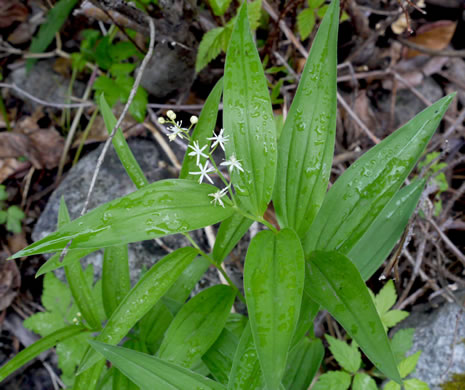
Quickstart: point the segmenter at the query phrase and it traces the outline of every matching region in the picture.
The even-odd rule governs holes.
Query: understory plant
[[[328,188],[334,148],[337,106],[336,93],[337,39],[339,20],[339,0],[333,0],[320,25],[293,101],[278,138],[266,78],[249,27],[246,2],[240,7],[227,49],[224,78],[215,85],[199,117],[192,117],[189,125],[182,124],[171,110],[159,120],[167,126],[170,141],[179,138],[189,144],[178,179],[162,180],[149,184],[119,130],[112,142],[137,191],[107,203],[71,221],[65,203],[61,204],[57,231],[16,253],[12,258],[55,252],[40,270],[41,274],[63,266],[80,320],[65,319],[64,326],[51,332],[31,347],[26,348],[0,369],[2,379],[49,347],[85,333],[88,344],[76,371],[73,388],[87,390],[108,388],[119,389],[307,389],[318,371],[324,355],[323,343],[313,335],[313,322],[319,310],[326,310],[344,328],[355,349],[359,348],[383,376],[401,386],[400,360],[382,322],[387,312],[379,312],[365,283],[382,264],[399,239],[420,198],[425,182],[417,179],[402,187],[440,122],[453,96],[438,101],[363,155]],[[127,243],[158,238],[177,233],[183,233],[193,245],[175,250],[156,263],[131,288]],[[242,293],[221,267],[223,261],[256,220],[265,228],[252,238],[245,259]],[[100,303],[79,261],[83,256],[102,248],[104,252]],[[211,265],[222,273],[227,283],[210,287],[188,300],[193,287]],[[212,253],[203,251],[188,232],[220,223]],[[116,121],[102,94],[98,103],[110,132]],[[236,298],[246,304],[248,316],[230,312]],[[223,101],[223,130],[214,133],[221,96]],[[263,218],[272,200],[278,224]],[[225,158],[218,163],[211,154],[224,150]],[[348,389],[349,384],[331,389]],[[63,260],[59,256],[66,247]]]

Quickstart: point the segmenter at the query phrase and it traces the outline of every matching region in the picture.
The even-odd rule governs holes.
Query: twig
[[[26,91],[14,84],[0,83],[0,88],[12,89],[28,98],[29,99],[39,104],[44,106],[48,106],[58,108],[81,108],[94,106],[94,102],[71,103],[61,103],[49,102],[41,99],[32,95]]]
[[[462,124],[465,119],[465,108],[463,108],[461,112],[457,118],[444,133],[444,134],[441,135],[441,139],[447,139],[452,133],[456,131],[458,127]],[[432,150],[436,149],[442,141],[438,140],[439,141],[434,142],[429,149]]]
[[[379,144],[380,142],[379,138],[376,137],[367,127],[360,119],[357,115],[350,107],[340,94],[341,93],[337,92],[337,99],[338,101],[344,108],[352,118],[359,126],[365,133],[375,144]]]
[[[147,104],[147,108],[148,107],[156,109],[169,109],[181,111],[182,110],[190,112],[190,111],[195,112],[201,111],[204,106],[204,104],[179,104],[175,105],[167,104],[158,104],[150,103],[152,104]],[[221,103],[218,107],[219,111],[223,109],[223,104]]]
[[[465,256],[455,245],[444,233],[441,229],[432,218],[427,218],[427,220],[436,231],[445,244],[455,255],[462,263],[464,266],[465,264]]]
[[[447,50],[449,49],[437,50],[431,49],[426,47],[404,39],[399,37],[396,39],[403,45],[410,48],[431,56],[450,57],[454,57],[465,58],[465,50]]]
[[[168,157],[175,168],[175,169],[179,171],[181,169],[181,165],[175,154],[167,143],[164,136],[160,134],[160,133],[154,125],[150,123],[146,122],[142,123],[146,129],[147,128],[154,136],[156,140],[162,148]],[[157,122],[153,123],[157,124]]]
[[[81,212],[81,216],[84,215],[88,208],[89,203],[96,181],[100,169],[110,144],[122,122],[133,100],[142,77],[145,68],[152,56],[155,40],[155,28],[153,20],[149,17],[147,17],[150,28],[150,42],[148,51],[143,60],[138,72],[132,88],[130,92],[128,100],[120,116],[104,146],[97,161],[96,167],[93,175],[88,193],[83,208]]]
[[[57,175],[56,181],[60,182],[66,160],[67,155],[72,143],[75,133],[80,121],[82,114],[84,110],[84,107],[80,106],[74,117],[69,131],[67,135],[65,143],[62,154],[60,158]],[[97,72],[93,71],[88,82],[86,89],[83,95],[83,100],[85,100],[89,97]]]

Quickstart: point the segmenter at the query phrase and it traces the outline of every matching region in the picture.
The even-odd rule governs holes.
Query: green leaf
[[[236,245],[249,229],[253,221],[250,219],[243,216],[238,213],[235,213],[231,216],[222,222],[218,231],[212,254],[216,264],[221,264]]]
[[[261,13],[262,1],[260,0],[257,0],[250,2],[247,7],[248,9],[248,18],[251,30],[254,31],[258,28],[260,23]]]
[[[62,341],[75,336],[85,331],[85,327],[72,325],[58,330],[41,339],[20,352],[12,359],[5,364],[0,369],[0,382],[12,373],[45,351],[53,347],[58,343]]]
[[[168,291],[163,298],[163,300],[168,299],[177,303],[181,306],[183,305],[193,289],[210,266],[209,260],[204,257],[199,256],[187,267],[173,285]]]
[[[231,369],[229,382],[228,383],[228,390],[238,390],[261,389],[264,383],[263,377],[250,325],[248,323],[243,332],[234,356],[233,364]]]
[[[205,145],[207,145],[207,152],[210,148],[211,140],[206,139],[211,137],[217,121],[218,111],[223,88],[223,82],[221,78],[210,93],[200,114],[198,121],[192,134],[189,144],[191,146],[197,141],[201,148]],[[198,169],[196,161],[196,156],[189,156],[190,149],[188,149],[185,154],[179,178],[184,179],[188,179],[196,181],[197,177],[189,174],[189,172],[197,171]],[[204,165],[207,159],[203,157],[200,157],[199,163]]]
[[[129,112],[134,118],[134,119],[140,123],[142,123],[145,119],[147,111],[148,98],[148,94],[145,89],[139,86],[137,90],[133,100],[129,108]],[[124,104],[127,101],[123,101]]]
[[[376,271],[381,266],[400,238],[421,196],[425,182],[424,180],[416,180],[398,191],[351,250],[349,251],[348,256],[356,266],[361,274],[364,280],[368,280]]]
[[[398,384],[392,381],[390,381],[384,386],[383,390],[401,390],[401,386]]]
[[[148,184],[148,182],[141,168],[128,145],[120,128],[118,128],[112,141],[115,150],[128,175],[137,188],[140,188]],[[100,102],[99,106],[108,132],[110,135],[117,122],[116,118],[107,103],[103,93],[100,97]]]
[[[55,312],[61,315],[62,318],[66,318],[68,313],[71,300],[71,293],[67,285],[59,280],[54,274],[47,274],[44,278],[43,287],[42,298],[42,304],[47,311],[51,312]]]
[[[155,354],[158,350],[165,333],[174,317],[170,311],[162,301],[160,301],[139,321],[139,335],[140,339],[145,345],[147,349],[151,354]]]
[[[101,332],[95,340],[114,345],[118,343],[130,330],[160,299],[169,289],[181,274],[197,255],[197,250],[191,247],[185,247],[177,250],[171,253],[155,264],[139,281],[124,298],[114,312]],[[99,358],[95,351],[90,351],[83,359],[79,372],[83,372],[97,363]]]
[[[117,77],[127,76],[133,72],[136,67],[136,64],[130,63],[116,63],[112,64],[109,70],[112,76]]]
[[[239,340],[242,335],[244,330],[248,323],[248,318],[244,315],[242,315],[238,313],[230,313],[228,317],[228,319],[226,323],[225,328],[226,329],[233,333]]]
[[[114,106],[118,100],[120,95],[120,91],[113,80],[106,76],[99,76],[94,83],[92,88],[96,91],[95,97],[97,98],[104,94],[107,101],[110,107]]]
[[[366,355],[374,364],[380,370],[389,378],[401,384],[401,379],[397,369],[397,364],[391,351],[389,341],[372,299],[358,271],[348,258],[338,252],[328,252],[318,251],[312,253],[307,260],[305,291],[310,297],[326,309],[345,329],[351,338],[355,340]]]
[[[0,185],[0,201],[3,201],[7,199],[8,197],[8,193],[7,193],[5,185]]]
[[[394,284],[392,280],[389,280],[383,287],[375,297],[375,305],[377,309],[379,314],[382,315],[388,312],[391,307],[395,304],[397,297],[397,293],[396,293]]]
[[[421,351],[417,351],[417,352],[409,356],[403,360],[399,363],[399,371],[402,378],[404,378],[414,371],[420,357],[421,353]]]
[[[55,39],[55,34],[59,31],[77,2],[77,0],[59,0],[48,14],[45,22],[40,26],[38,35],[32,39],[31,45],[29,51],[32,53],[41,53],[45,51],[50,44]],[[27,60],[26,69],[29,71],[37,60],[32,58],[31,58]]]
[[[96,303],[93,298],[90,284],[87,281],[80,263],[78,262],[73,262],[64,267],[66,278],[73,298],[84,318],[93,329],[101,329],[101,320],[98,315],[98,311]],[[63,195],[60,200],[60,204],[58,214],[58,228],[65,226],[71,221],[67,207]]]
[[[216,16],[220,16],[224,15],[228,8],[231,2],[231,0],[208,0],[208,2],[213,11],[213,12]]]
[[[103,371],[105,367],[105,360],[102,360],[95,365],[90,369],[76,376],[75,384],[74,385],[73,390],[91,390],[95,389]]]
[[[262,231],[253,238],[249,246],[245,260],[244,275],[244,288],[252,333],[262,369],[268,389],[278,389],[286,367],[287,357],[299,316],[304,282],[305,269],[303,253],[299,239],[291,229],[283,229],[276,234],[270,231]]]
[[[324,335],[329,343],[329,348],[333,356],[341,367],[347,371],[351,373],[356,373],[360,368],[362,362],[360,353],[357,346],[353,344],[350,346],[345,342],[332,337],[329,335]]]
[[[380,316],[382,317],[381,318],[382,322],[387,328],[391,328],[398,324],[398,323],[402,321],[409,316],[409,313],[405,311],[399,310],[392,310]]]
[[[310,8],[318,8],[325,3],[326,0],[308,0],[308,4]]]
[[[19,207],[15,206],[10,206],[7,211],[7,223],[6,227],[8,231],[18,234],[21,233],[21,220],[26,217],[24,213]]]
[[[0,210],[0,224],[4,224],[7,220],[7,213],[6,211]]]
[[[315,318],[319,311],[320,305],[313,301],[305,294],[302,296],[302,300],[300,309],[299,318],[294,335],[293,339],[292,346],[294,346],[310,331],[311,335],[313,335],[313,322]]]
[[[290,351],[286,371],[282,382],[285,388],[289,390],[307,390],[320,366],[324,356],[324,348],[320,339],[311,340],[305,337]]]
[[[413,378],[414,379],[409,379],[405,381],[404,382],[404,386],[405,390],[430,390],[430,388],[427,383],[424,382],[420,380]]]
[[[158,358],[139,352],[124,348],[113,346],[99,342],[91,341],[91,346],[113,363],[121,372],[135,383],[143,390],[164,389],[168,390],[189,389],[220,390],[225,390],[224,386],[189,370]]]
[[[322,23],[315,38],[294,99],[285,122],[278,144],[278,169],[273,201],[280,226],[293,228],[300,237],[304,236],[323,202],[328,184],[334,150],[337,107],[336,90],[337,43],[339,8],[339,0],[334,0],[329,13]]]
[[[208,63],[214,59],[220,54],[224,47],[225,31],[227,30],[223,27],[219,27],[210,30],[205,33],[199,45],[196,60],[196,64],[195,66],[196,72],[200,72]]]
[[[330,189],[317,216],[303,241],[305,253],[309,254],[314,249],[337,250],[344,254],[348,253],[365,233],[382,210],[392,198],[408,175],[423,152],[427,144],[452,100],[455,95],[450,95],[440,100],[420,113],[413,119],[362,156],[348,169],[339,178]]]
[[[354,377],[354,378],[352,386],[352,390],[378,390],[376,383],[373,378],[372,378],[368,375],[364,373],[357,373]]]
[[[188,180],[172,179],[167,179],[150,184],[126,196],[116,199],[94,209],[83,216],[74,220],[56,232],[34,243],[11,257],[16,258],[35,254],[59,251],[65,247],[72,238],[70,249],[100,248],[156,238],[172,234],[190,231],[214,224],[229,217],[234,210],[227,204],[223,207],[212,205],[209,193],[215,192],[217,188],[207,184],[199,184]]]
[[[109,318],[124,298],[131,288],[131,284],[129,271],[128,252],[128,247],[126,243],[125,245],[114,246],[105,248],[102,270],[102,289],[103,303],[106,314]]]
[[[231,179],[241,204],[254,215],[262,217],[271,198],[275,176],[276,166],[276,129],[266,80],[261,62],[250,31],[247,15],[247,5],[245,1],[240,9],[229,44],[226,57],[224,83],[224,94],[223,125],[225,133],[229,138],[226,148],[226,155],[228,159],[233,155],[240,161],[244,172],[236,170],[231,173]]]
[[[350,386],[351,380],[351,376],[345,372],[339,371],[328,371],[328,372],[320,376],[317,382],[312,388],[312,390],[347,390]]]
[[[113,63],[121,62],[139,54],[138,50],[134,44],[128,41],[121,41],[110,46],[108,52],[111,58]]]
[[[231,332],[224,328],[222,332],[216,341],[202,357],[202,360],[206,365],[216,380],[221,383],[227,385],[229,380],[229,375],[231,371],[234,355],[239,342],[238,338]]]
[[[317,14],[320,19],[324,18],[324,17],[326,14],[328,9],[328,5],[323,5],[322,7],[317,10]]]
[[[188,368],[198,361],[201,357],[213,344],[222,332],[235,297],[235,293],[233,289],[228,286],[222,285],[216,285],[205,290],[200,293],[187,302],[176,315],[166,332],[158,353],[158,357],[165,360],[175,362],[175,363]]]
[[[413,328],[405,328],[407,329],[402,329],[396,332],[393,337],[391,341],[391,348],[395,357],[397,361],[402,361],[406,353],[412,348],[415,329]]]
[[[89,254],[96,251],[93,249],[85,249],[83,250],[70,250],[65,256],[62,261],[60,261],[61,253],[55,254],[40,267],[35,276],[36,278],[44,274],[48,273],[57,269],[65,266],[75,261],[78,261]]]
[[[88,340],[91,336],[85,332],[60,342],[56,347],[56,352],[58,359],[58,367],[61,371],[61,378],[66,385],[70,387],[74,384],[75,378],[75,372],[88,347]]]
[[[300,37],[302,41],[309,37],[314,28],[315,22],[315,13],[313,9],[307,8],[300,12],[297,17],[297,26]]]

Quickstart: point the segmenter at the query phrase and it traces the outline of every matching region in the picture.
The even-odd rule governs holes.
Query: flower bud
[[[191,116],[190,121],[191,124],[197,124],[198,122],[198,117],[196,116]]]
[[[175,120],[176,119],[176,115],[172,110],[168,110],[166,115],[167,115],[168,118],[172,120]]]
[[[158,118],[158,123],[161,124],[165,124],[166,120],[165,122],[165,118],[161,117]]]

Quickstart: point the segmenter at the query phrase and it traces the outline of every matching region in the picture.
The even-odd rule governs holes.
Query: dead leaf
[[[431,23],[429,23],[422,26],[416,31],[416,35],[408,39],[409,41],[433,50],[443,50],[449,45],[455,31],[457,23],[449,20],[444,20]],[[406,58],[411,58],[423,54],[416,50],[412,49],[406,48]]]
[[[8,243],[8,248],[11,253],[15,253],[23,249],[28,246],[27,240],[26,240],[24,231],[18,234],[9,235],[7,239]]]
[[[14,174],[22,170],[27,168],[30,164],[31,163],[18,161],[16,158],[11,158],[1,159],[0,157],[0,184],[9,177]]]
[[[22,22],[26,21],[29,13],[28,8],[17,0],[0,0],[0,28],[6,28],[10,26],[16,22]]]
[[[63,137],[52,127],[48,129],[41,129],[37,124],[38,119],[40,119],[41,114],[35,114],[25,118],[16,125],[13,132],[0,132],[0,182],[17,171],[25,166],[18,164],[17,159],[24,159],[30,163],[37,169],[53,169],[58,165],[64,145]]]
[[[18,293],[21,283],[21,279],[20,274],[15,261],[6,261],[5,259],[1,259],[0,264],[0,311],[8,308]]]

